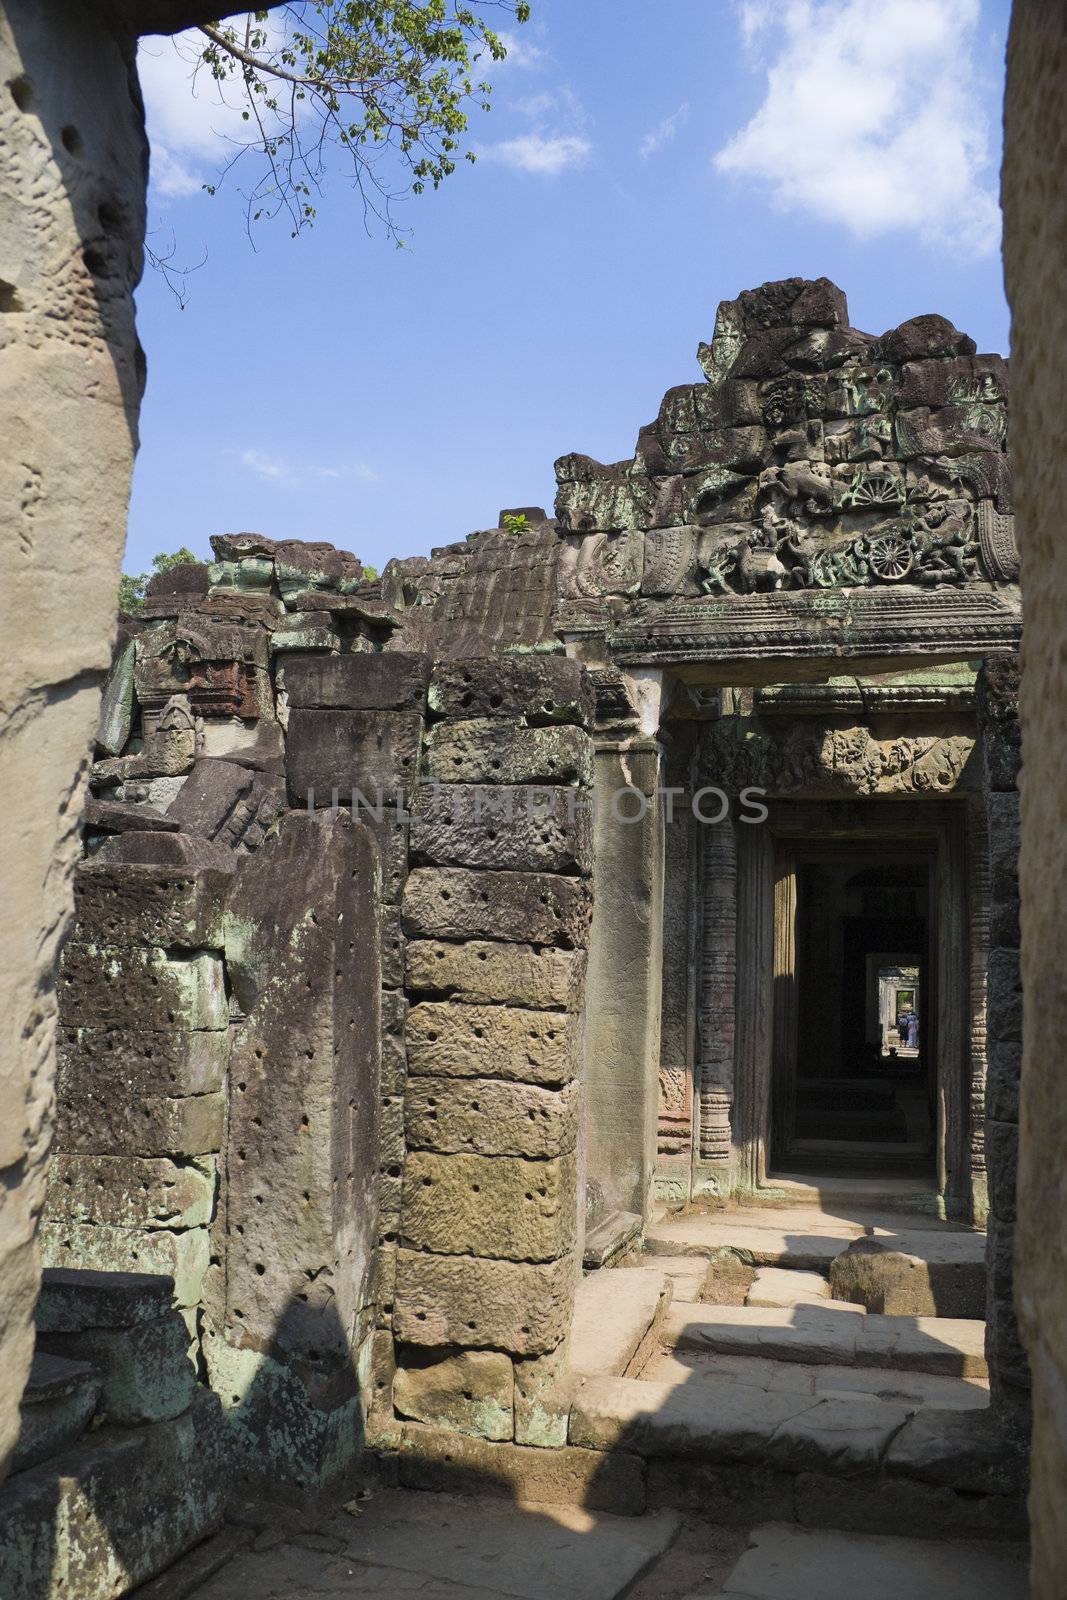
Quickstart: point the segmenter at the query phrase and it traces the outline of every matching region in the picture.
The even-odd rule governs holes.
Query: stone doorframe
[[[984,1153],[975,1137],[984,1116],[985,1001],[982,894],[985,876],[972,873],[971,863],[981,858],[984,840],[977,825],[979,807],[965,796],[953,801],[773,801],[767,824],[732,828],[735,865],[734,999],[731,1174],[734,1187],[750,1191],[768,1183],[773,1138],[787,1115],[788,1050],[782,1048],[795,1019],[796,846],[850,840],[877,851],[878,845],[914,840],[932,861],[932,978],[937,1085],[937,1188],[947,1212],[964,1217],[982,1213],[985,1204]],[[706,1181],[706,1130],[697,1124],[694,1188]],[[705,856],[714,852],[721,870],[729,853],[724,838],[705,844]],[[705,976],[721,962],[705,948],[700,967]],[[701,1082],[700,1116],[711,1108]],[[722,1005],[722,987],[716,984],[713,1004]],[[698,1003],[706,1011],[711,997],[704,993]]]

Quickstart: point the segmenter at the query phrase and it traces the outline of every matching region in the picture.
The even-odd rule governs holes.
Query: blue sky
[[[377,565],[495,524],[501,506],[552,503],[554,458],[575,449],[607,461],[627,456],[668,386],[699,379],[695,346],[711,333],[717,301],[770,278],[829,275],[847,291],[853,323],[876,333],[926,310],[947,314],[986,350],[1008,350],[995,201],[1008,0],[533,0],[533,21],[517,32],[513,57],[496,72],[493,110],[470,129],[481,159],[403,210],[415,233],[409,250],[365,232],[357,200],[341,172],[331,182],[314,229],[293,241],[283,221],[246,236],[243,204],[235,188],[210,197],[199,186],[217,171],[226,119],[206,84],[195,99],[171,41],[146,40],[141,63],[153,145],[150,242],[202,267],[190,276],[185,310],[152,270],[137,295],[148,376],[127,546],[126,570],[144,570],[154,553],[186,545],[206,556],[211,533],[242,530],[331,540]]]

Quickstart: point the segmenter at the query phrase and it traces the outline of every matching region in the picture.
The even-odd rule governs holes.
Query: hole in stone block
[[[29,80],[25,75],[21,75],[10,81],[9,88],[13,101],[19,110],[25,112],[31,108],[33,101],[33,91]]]
[[[80,155],[84,147],[82,139],[77,129],[72,125],[66,125],[61,131],[61,141],[68,154]]]

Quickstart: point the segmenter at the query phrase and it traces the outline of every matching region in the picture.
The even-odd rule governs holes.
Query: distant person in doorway
[[[906,1014],[902,1012],[897,1016],[897,1029],[900,1046],[906,1045],[908,1036],[908,1023]]]
[[[907,1026],[907,1044],[908,1048],[918,1049],[919,1018],[913,1011],[909,1011],[906,1018]]]

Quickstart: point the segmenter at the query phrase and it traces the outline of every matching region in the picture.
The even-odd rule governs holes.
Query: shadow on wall
[[[0,1544],[0,1593],[18,1600],[55,1600],[60,1595],[85,1600],[122,1595],[161,1571],[218,1527],[226,1511],[270,1500],[306,1509],[350,1492],[364,1447],[366,1388],[359,1353],[351,1349],[332,1302],[309,1310],[306,1305],[288,1305],[266,1350],[244,1353],[243,1389],[217,1394],[198,1384],[190,1404],[175,1417],[136,1428],[118,1426],[108,1415],[108,1383],[92,1429],[72,1449],[10,1478],[0,1494],[4,1538]]]

